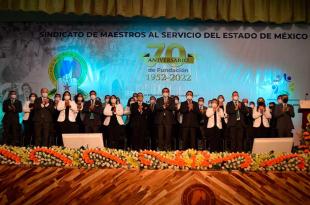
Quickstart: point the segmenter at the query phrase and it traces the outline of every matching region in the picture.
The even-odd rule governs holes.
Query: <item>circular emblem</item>
[[[185,189],[182,195],[182,205],[214,205],[215,203],[215,196],[213,192],[210,188],[205,185],[201,184],[195,184],[190,186]]]
[[[61,78],[66,75],[71,74],[72,78],[76,78],[78,86],[82,84],[84,81],[86,77],[87,73],[87,64],[86,62],[81,55],[75,52],[71,51],[66,51],[60,53],[53,58],[49,66],[48,73],[49,73],[49,77],[52,83],[56,86],[57,82],[58,79]]]

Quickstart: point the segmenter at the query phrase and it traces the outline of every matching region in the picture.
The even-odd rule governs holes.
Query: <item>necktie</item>
[[[218,126],[217,125],[217,119],[216,110],[214,113],[214,127]]]
[[[94,118],[94,113],[92,111],[90,114],[90,119],[93,120]],[[91,100],[91,105],[93,106],[95,101],[93,100]]]
[[[240,114],[238,109],[236,115],[238,122],[240,119]],[[236,108],[238,106],[238,102],[236,100],[235,104]]]

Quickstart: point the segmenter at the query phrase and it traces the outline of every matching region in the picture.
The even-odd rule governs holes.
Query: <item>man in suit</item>
[[[3,108],[4,116],[2,120],[3,126],[3,144],[16,145],[18,145],[20,140],[20,128],[19,117],[19,113],[22,112],[22,103],[17,98],[16,91],[10,91],[9,94],[9,98],[3,102]]]
[[[193,92],[191,91],[187,91],[186,94],[186,101],[182,102],[181,105],[180,112],[181,112],[183,116],[182,121],[182,126],[181,124],[182,130],[182,146],[183,150],[190,148],[196,148],[196,131],[199,127],[199,107],[197,102],[193,101]]]
[[[246,140],[244,142],[244,147],[246,151],[251,151],[254,137],[253,136],[253,120],[254,120],[252,115],[253,113],[253,111],[251,107],[249,107],[248,100],[249,99],[246,98],[242,99],[243,104],[244,102],[245,108],[244,118],[245,120],[245,132]]]
[[[34,103],[34,115],[33,119],[34,123],[34,129],[35,145],[38,146],[49,146],[49,138],[51,134],[51,130],[53,129],[53,120],[54,104],[52,99],[48,98],[48,89],[46,88],[42,88],[41,91],[41,97],[36,98],[35,102]]]
[[[155,124],[157,125],[158,129],[158,146],[160,150],[170,150],[171,148],[171,143],[172,127],[175,123],[175,119],[173,113],[175,106],[174,100],[173,98],[169,96],[171,91],[167,88],[163,88],[165,89],[162,89],[162,93],[163,97],[158,98],[155,105],[156,114],[155,119]]]
[[[200,131],[198,135],[199,135],[202,143],[202,149],[205,150],[207,149],[207,136],[206,127],[208,119],[206,116],[206,112],[207,108],[204,104],[204,99],[205,98],[201,97],[198,99],[199,111],[199,129]]]
[[[237,91],[232,92],[232,101],[228,102],[226,106],[226,111],[228,115],[228,119],[227,126],[229,130],[231,141],[231,150],[235,152],[239,152],[244,150],[243,144],[245,139],[244,138],[244,132],[245,124],[244,119],[246,112],[246,108],[244,104],[245,103],[240,102],[239,99],[239,95]]]
[[[295,115],[294,111],[294,107],[290,104],[288,104],[288,95],[282,95],[282,103],[278,104],[275,109],[274,117],[276,118],[276,125],[279,138],[280,137],[292,137],[292,133],[291,132],[294,128],[293,124],[292,119]]]
[[[132,135],[131,133],[132,139],[132,148],[135,150],[146,149],[146,142],[148,134],[149,126],[149,121],[150,113],[149,106],[145,103],[143,101],[143,95],[141,92],[137,94],[137,102],[134,103],[130,105],[131,117],[131,125],[130,123]]]
[[[101,115],[103,111],[102,108],[102,104],[97,98],[96,93],[93,89],[89,94],[90,94],[90,100],[85,102],[84,104],[83,111],[85,114],[83,122],[85,127],[85,133],[100,133],[101,123],[102,125],[102,120]]]

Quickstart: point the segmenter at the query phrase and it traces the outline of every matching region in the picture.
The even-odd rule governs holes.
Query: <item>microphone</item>
[[[306,101],[309,94],[307,93],[305,93],[305,99]]]

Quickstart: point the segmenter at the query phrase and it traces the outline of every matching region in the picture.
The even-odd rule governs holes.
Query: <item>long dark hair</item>
[[[66,95],[68,93],[70,97],[70,101],[71,99],[71,93],[69,91],[66,91],[63,93],[62,100],[64,100],[65,93]]]

